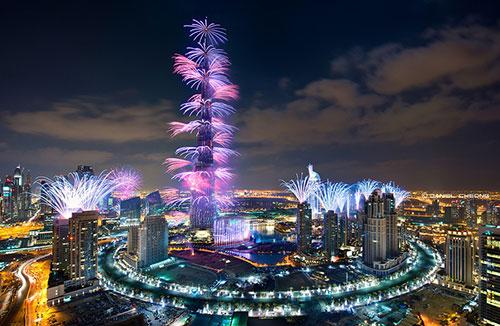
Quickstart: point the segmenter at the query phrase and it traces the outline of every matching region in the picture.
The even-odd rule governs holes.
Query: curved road
[[[14,318],[22,307],[24,303],[31,285],[30,282],[31,278],[25,271],[28,266],[35,262],[39,260],[44,259],[52,254],[45,254],[45,255],[34,257],[22,263],[19,267],[16,272],[16,276],[20,279],[22,283],[21,287],[17,290],[16,295],[15,302],[11,307],[9,312],[4,320],[4,324],[8,325],[12,324]]]
[[[437,262],[431,253],[424,247],[414,242],[414,248],[417,252],[416,263],[414,267],[406,273],[392,280],[388,279],[383,280],[379,283],[374,285],[350,291],[317,295],[310,297],[296,298],[274,298],[270,299],[258,298],[253,298],[249,296],[231,298],[217,297],[210,295],[194,295],[187,293],[182,294],[177,292],[173,292],[163,287],[154,287],[132,279],[122,272],[117,270],[113,265],[113,254],[116,248],[112,247],[105,250],[103,256],[100,257],[100,264],[101,272],[105,279],[111,280],[115,283],[130,289],[136,289],[141,290],[150,294],[157,298],[162,296],[181,297],[190,301],[202,301],[206,302],[215,301],[239,301],[264,302],[268,301],[277,302],[289,302],[293,301],[297,302],[318,301],[324,304],[323,300],[328,299],[337,301],[345,299],[353,299],[365,297],[371,295],[376,297],[382,292],[396,292],[398,288],[406,288],[421,276],[429,272],[436,266]]]

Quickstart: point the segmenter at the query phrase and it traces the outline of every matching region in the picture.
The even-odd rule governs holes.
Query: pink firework
[[[128,168],[120,168],[113,171],[113,179],[116,180],[119,185],[117,189],[114,191],[114,195],[117,199],[124,200],[132,197],[136,195],[140,188],[142,184],[142,178],[140,174],[137,170]]]

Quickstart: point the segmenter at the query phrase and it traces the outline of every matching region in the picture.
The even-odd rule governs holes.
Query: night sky
[[[231,119],[239,128],[234,146],[242,155],[232,163],[238,174],[235,187],[278,188],[280,179],[286,179],[306,170],[306,165],[311,162],[324,179],[349,182],[368,177],[384,181],[392,180],[409,189],[500,189],[500,1],[393,1],[234,1],[154,1],[144,2],[114,1],[4,1],[0,6],[0,129],[0,174],[9,174],[19,162],[36,175],[53,175],[74,170],[77,164],[92,164],[98,170],[127,165],[143,172],[145,187],[152,188],[173,185],[161,164],[180,144],[189,145],[195,141],[189,137],[171,140],[166,130],[168,121],[180,119],[178,105],[192,93],[172,71],[172,55],[190,45],[184,26],[193,18],[208,18],[227,28],[229,40],[226,49],[232,61],[231,78],[240,86],[241,98],[236,104],[239,112]]]

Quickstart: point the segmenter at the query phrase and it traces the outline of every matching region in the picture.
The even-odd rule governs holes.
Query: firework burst
[[[121,168],[113,171],[112,176],[115,183],[119,185],[114,192],[114,196],[119,199],[124,200],[132,197],[136,195],[140,188],[142,184],[142,178],[140,174],[137,170],[128,168]]]
[[[40,199],[41,203],[45,204],[51,207],[63,218],[70,218],[73,212],[83,211],[96,210],[100,202],[108,195],[120,187],[123,183],[113,177],[114,172],[103,172],[97,176],[91,175],[85,175],[81,176],[74,172],[67,176],[57,176],[52,179],[46,177],[42,177],[36,182],[40,184],[42,180],[48,184],[41,193]]]
[[[306,202],[308,198],[315,194],[318,187],[317,183],[310,180],[309,176],[304,177],[301,173],[301,175],[296,175],[296,180],[292,179],[288,181],[282,181],[282,186],[286,188],[289,191],[294,194],[300,204]]]

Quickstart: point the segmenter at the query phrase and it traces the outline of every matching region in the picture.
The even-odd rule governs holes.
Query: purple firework
[[[233,177],[233,173],[226,165],[232,156],[238,155],[236,151],[228,148],[236,128],[226,123],[223,119],[236,111],[229,102],[238,99],[238,87],[229,80],[229,70],[230,62],[224,50],[216,47],[227,41],[225,30],[220,25],[203,20],[193,19],[192,23],[186,26],[189,31],[189,35],[195,43],[195,47],[188,47],[185,55],[179,54],[174,54],[174,73],[179,74],[187,85],[198,92],[180,106],[181,113],[196,118],[189,122],[171,122],[169,130],[173,137],[183,133],[196,135],[196,146],[187,146],[178,148],[175,153],[182,158],[166,158],[165,163],[167,172],[174,173],[173,179],[180,181],[182,185],[191,192],[190,222],[193,228],[212,228],[218,207],[225,207],[230,205],[230,199],[222,194],[226,184]]]
[[[136,195],[140,188],[142,184],[142,178],[140,174],[137,170],[128,168],[121,168],[113,171],[113,178],[119,185],[114,192],[114,196],[119,199],[124,200],[132,197]]]

